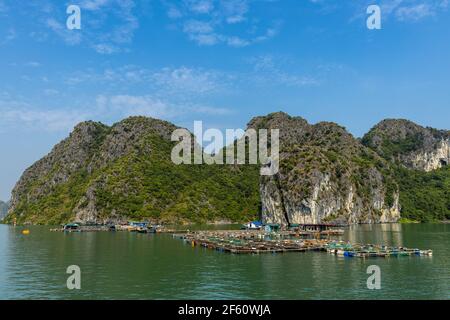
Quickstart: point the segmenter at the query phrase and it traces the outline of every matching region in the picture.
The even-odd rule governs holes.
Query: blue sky
[[[183,127],[192,128],[194,120],[204,120],[205,127],[226,128],[244,128],[251,117],[281,110],[293,115],[302,116],[311,122],[334,121],[343,125],[356,136],[361,136],[380,120],[386,118],[407,118],[424,125],[448,129],[450,88],[450,4],[448,0],[227,0],[141,0],[18,1],[0,0],[0,137],[2,154],[0,160],[0,199],[8,199],[12,188],[24,169],[50,151],[53,145],[68,135],[75,124],[84,120],[96,120],[110,124],[132,115],[145,115],[165,119]],[[382,30],[369,30],[366,26],[366,9],[371,3],[381,6]],[[81,30],[67,30],[66,25],[66,9],[71,3],[81,7]]]

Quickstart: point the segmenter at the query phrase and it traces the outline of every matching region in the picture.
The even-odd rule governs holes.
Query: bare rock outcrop
[[[383,157],[389,160],[398,162],[408,168],[429,172],[441,168],[450,164],[450,131],[431,128],[426,128],[407,120],[399,119],[388,119],[379,123],[366,134],[362,139],[362,143],[368,147],[374,150]]]
[[[313,125],[308,124],[306,120],[298,117],[291,117],[281,112],[253,119],[248,126],[253,128],[280,129],[280,139],[281,149],[279,173],[274,176],[262,177],[260,186],[263,220],[268,223],[278,223],[285,226],[291,224],[314,224],[326,222],[364,223],[396,222],[400,217],[400,207],[398,199],[398,187],[394,181],[388,163],[374,152],[363,145],[343,128],[334,123],[324,122]]]

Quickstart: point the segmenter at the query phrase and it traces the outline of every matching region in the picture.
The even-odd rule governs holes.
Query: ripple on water
[[[30,227],[30,236],[21,235],[21,229],[0,225],[0,299],[209,299],[441,299],[449,299],[450,275],[450,230],[448,225],[395,225],[355,226],[346,232],[345,238],[353,242],[374,243],[434,249],[433,258],[420,257],[381,259],[349,259],[318,252],[284,254],[232,255],[190,246],[167,235],[143,235],[131,233],[81,233],[67,234],[51,232],[45,227]],[[66,268],[73,264],[80,265],[82,272],[82,291],[69,291],[66,287]],[[382,290],[371,291],[366,288],[367,267],[372,264],[379,265],[382,271]]]

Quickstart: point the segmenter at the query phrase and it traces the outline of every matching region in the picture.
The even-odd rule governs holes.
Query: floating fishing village
[[[325,252],[338,256],[347,257],[370,258],[381,257],[385,258],[411,256],[433,256],[433,250],[423,250],[415,248],[395,247],[377,244],[363,244],[346,242],[338,239],[345,233],[342,225],[322,224],[296,224],[284,229],[276,224],[268,224],[264,225],[260,222],[255,221],[242,225],[241,230],[204,230],[196,231],[172,229],[162,225],[152,225],[146,222],[129,222],[128,224],[107,226],[103,225],[85,226],[74,223],[65,225],[60,228],[51,229],[51,231],[76,232],[121,231],[143,233],[161,233],[172,234],[173,238],[183,241],[193,247],[199,247],[229,254],[258,254],[269,253],[273,254],[295,252],[306,252],[310,251]]]
[[[193,247],[198,246],[219,251],[235,254],[285,253],[290,252],[323,251],[340,256],[365,258],[374,257],[426,256],[432,256],[432,250],[411,249],[402,247],[390,247],[381,245],[365,244],[353,244],[346,242],[333,239],[322,239],[322,235],[318,234],[316,239],[300,238],[305,236],[302,234],[293,236],[291,233],[283,233],[269,234],[262,232],[210,231],[202,231],[186,234],[174,234],[173,236],[191,244]]]

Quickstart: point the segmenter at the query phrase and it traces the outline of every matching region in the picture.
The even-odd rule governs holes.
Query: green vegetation
[[[389,119],[381,122],[373,128],[363,138],[361,142],[378,153],[382,157],[389,161],[389,165],[395,173],[395,182],[399,185],[402,222],[419,221],[423,222],[444,220],[450,218],[450,167],[447,166],[431,172],[426,172],[424,166],[414,164],[414,159],[426,153],[430,154],[439,144],[449,138],[449,131],[422,127],[408,120],[396,119]],[[390,189],[389,181],[385,181]]]
[[[425,135],[429,134],[426,129],[408,121],[398,120],[386,120],[370,130],[361,140],[362,144],[367,146],[377,151],[383,158],[390,160],[397,159],[398,156],[403,156],[420,149],[424,147],[425,139]]]
[[[106,170],[101,177],[105,183],[97,188],[98,206],[103,210],[102,215],[109,216],[114,209],[117,214],[123,214],[135,218],[154,218],[168,221],[172,220],[202,222],[223,219],[234,221],[242,221],[257,217],[259,211],[259,201],[258,186],[259,172],[256,166],[244,170],[240,167],[234,168],[230,166],[214,165],[174,165],[170,160],[170,153],[172,145],[155,136],[151,136],[146,139],[154,151],[149,158],[137,153],[122,158]]]
[[[382,145],[383,155],[387,158],[391,159],[401,154],[405,154],[409,152],[414,151],[423,146],[423,138],[420,134],[416,134],[412,136],[407,136],[405,139],[396,141],[391,140],[387,138],[384,139]]]
[[[70,221],[75,218],[73,213],[75,208],[82,209],[89,205],[89,200],[86,196],[89,189],[93,187],[95,206],[99,214],[99,218],[107,218],[114,215],[134,219],[151,219],[168,222],[205,222],[218,220],[243,221],[257,218],[260,211],[259,186],[259,170],[257,166],[241,166],[217,165],[174,165],[169,158],[174,144],[155,134],[149,134],[138,143],[132,152],[89,174],[84,170],[71,175],[68,181],[53,188],[51,192],[44,195],[34,202],[27,202],[25,197],[16,208],[15,213],[19,223],[28,222],[36,224],[58,224]],[[36,192],[47,176],[29,186],[27,193]],[[143,151],[149,148],[153,151],[149,155]],[[10,222],[14,216],[8,216]],[[60,168],[54,168],[54,172]]]
[[[168,122],[142,117],[130,117],[111,127],[96,122],[85,122],[77,126],[70,136],[55,147],[50,154],[24,173],[13,198],[13,213],[7,217],[9,223],[16,217],[19,223],[58,224],[74,220],[78,214],[83,219],[97,219],[104,222],[113,219],[133,220],[150,219],[162,222],[208,222],[220,220],[240,222],[256,219],[261,212],[260,183],[270,183],[270,177],[259,177],[259,165],[174,165],[170,156],[175,143],[170,141],[171,134],[176,127]],[[303,119],[276,113],[265,117],[257,117],[251,122],[255,128],[280,128],[281,140],[281,152],[280,173],[277,177],[277,187],[291,208],[301,207],[304,199],[311,198],[315,187],[322,186],[318,201],[341,202],[351,194],[360,216],[358,221],[376,220],[381,213],[373,204],[384,200],[383,208],[392,209],[399,191],[402,222],[450,220],[450,166],[428,173],[407,168],[403,157],[425,147],[430,148],[430,135],[437,135],[438,142],[444,132],[431,130],[431,134],[406,121],[385,121],[366,135],[360,142],[338,125],[326,122],[311,126]],[[341,207],[324,221],[330,221],[348,216],[348,212]]]
[[[402,218],[397,222],[404,224],[420,223],[420,221],[410,219],[406,218]]]
[[[396,177],[400,187],[400,201],[402,208],[401,212],[403,218],[422,222],[439,221],[450,219],[450,167],[445,167],[432,172],[425,172],[407,169],[399,166],[396,171]]]

